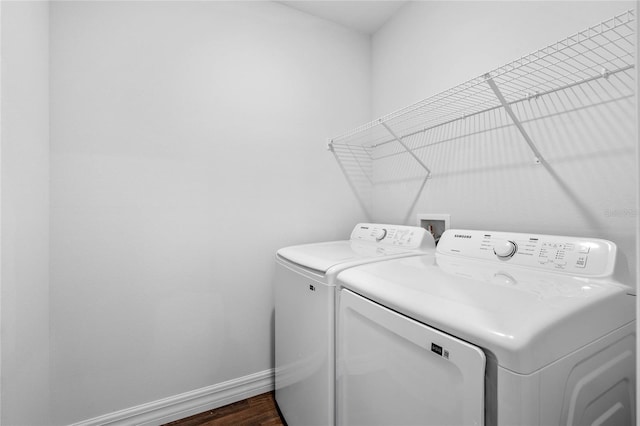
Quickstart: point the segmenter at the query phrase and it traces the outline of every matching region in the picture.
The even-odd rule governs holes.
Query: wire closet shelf
[[[357,159],[376,160],[371,156],[375,149],[389,143],[399,143],[406,152],[414,158],[429,176],[431,170],[403,141],[407,138],[453,122],[500,108],[504,109],[531,149],[536,164],[544,160],[511,109],[513,105],[599,79],[608,79],[617,74],[632,69],[635,63],[635,10],[630,10],[489,72],[433,96],[384,116],[331,139],[328,147],[339,160],[339,154],[348,154]]]

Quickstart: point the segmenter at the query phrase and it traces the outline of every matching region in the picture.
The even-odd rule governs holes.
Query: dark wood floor
[[[276,408],[273,391],[221,407],[217,409],[211,410],[183,419],[168,423],[163,426],[199,426],[203,425],[212,426],[230,425],[239,426],[283,426],[284,424]]]

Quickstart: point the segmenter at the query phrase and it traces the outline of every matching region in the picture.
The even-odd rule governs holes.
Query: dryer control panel
[[[432,235],[423,228],[410,226],[365,223],[361,223],[356,225],[352,232],[350,239],[353,241],[362,241],[381,244],[387,246],[393,246],[414,249],[422,249],[435,248],[435,243]]]
[[[469,230],[457,230],[449,229],[443,234],[437,247],[437,253],[496,262],[502,262],[516,266],[520,266],[575,275],[597,277],[603,277],[613,275],[618,247],[608,240],[545,235]]]

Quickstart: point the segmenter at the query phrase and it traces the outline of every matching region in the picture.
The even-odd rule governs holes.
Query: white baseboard
[[[70,426],[129,426],[133,425],[148,426],[156,426],[216,408],[273,390],[274,386],[274,369],[267,370],[192,391],[115,412],[76,423]]]

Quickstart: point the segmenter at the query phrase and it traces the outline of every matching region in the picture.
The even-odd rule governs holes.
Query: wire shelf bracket
[[[506,100],[489,73],[485,74],[486,81],[494,93],[520,133],[534,154],[534,164],[541,164],[544,160],[541,154],[533,141],[514,112],[510,105]]]
[[[405,150],[409,154],[419,163],[422,168],[424,168],[427,173],[426,179],[431,175],[431,171],[419,157],[415,154],[413,150],[408,147],[403,141],[402,138],[397,135],[387,124],[380,119],[380,123]]]

